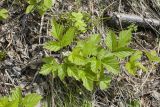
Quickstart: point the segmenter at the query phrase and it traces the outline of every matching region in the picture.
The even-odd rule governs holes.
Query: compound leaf
[[[105,42],[106,46],[108,47],[110,51],[114,51],[117,47],[117,41],[116,34],[111,30],[110,30],[107,35]]]
[[[0,98],[0,107],[7,107],[8,102],[8,98],[6,97],[2,97],[4,98]]]
[[[110,57],[107,57],[103,59],[102,58],[102,63],[106,69],[110,72],[114,74],[118,74],[120,70],[119,63],[119,62],[116,57],[112,56],[108,56]]]
[[[36,5],[29,5],[27,8],[25,13],[27,14],[32,12],[35,6]]]
[[[111,79],[112,78],[108,77],[105,76],[102,80],[101,78],[99,85],[100,85],[100,89],[103,90],[107,89],[109,87],[111,80]]]
[[[152,62],[153,61],[154,62],[158,62],[159,64],[160,60],[160,56],[159,58],[155,50],[153,50],[149,52],[147,51],[145,51],[145,53],[147,56],[150,62],[151,61]]]
[[[87,90],[92,91],[93,89],[93,81],[89,79],[85,76],[82,78],[83,84],[83,85]]]
[[[122,30],[119,34],[118,47],[121,48],[126,46],[130,44],[131,40],[132,34],[133,29],[131,28],[127,30]]]
[[[75,37],[75,29],[72,27],[70,27],[64,35],[61,41],[62,46],[64,47],[70,44],[71,44],[71,43]]]
[[[35,93],[30,94],[26,95],[22,102],[23,107],[35,107],[37,104],[42,98],[41,96]]]
[[[8,10],[4,9],[0,9],[0,20],[7,19],[8,17]]]
[[[45,75],[47,75],[52,72],[54,76],[54,72],[57,71],[59,65],[54,58],[48,57],[49,58],[45,58],[44,61],[45,63],[46,61],[46,64],[45,64],[41,67],[40,74]],[[49,62],[47,62],[47,61],[48,61]]]
[[[50,51],[54,51],[55,52],[60,50],[61,48],[61,44],[59,42],[55,41],[49,41],[44,44],[44,48],[50,50]]]
[[[58,76],[61,80],[65,80],[64,79],[67,74],[67,66],[66,68],[65,64],[62,64],[58,66]]]
[[[51,32],[53,37],[57,38],[55,39],[61,40],[63,35],[63,31],[64,29],[63,25],[58,24],[54,18],[53,18],[51,22],[52,26],[52,31]]]
[[[114,55],[121,59],[122,59],[131,55],[131,53],[132,55],[134,51],[130,48],[124,47],[123,48],[119,48],[113,52]]]

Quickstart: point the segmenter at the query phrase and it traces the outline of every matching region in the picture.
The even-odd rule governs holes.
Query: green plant
[[[127,103],[127,107],[141,107],[140,102],[140,100],[139,99],[135,99],[135,100],[128,101]]]
[[[150,50],[152,51],[144,51],[144,52],[148,58],[150,62],[155,62],[159,63],[160,61],[160,56],[159,58],[155,50]]]
[[[130,74],[135,75],[138,69],[141,69],[146,72],[148,71],[147,68],[146,68],[142,65],[143,64],[138,61],[141,59],[142,55],[142,51],[136,51],[130,58],[130,60],[126,63],[125,67],[128,71]]]
[[[65,47],[71,43],[75,37],[75,28],[73,27],[69,27],[66,31],[66,28],[65,30],[63,26],[59,24],[53,19],[52,22],[52,35],[54,35],[54,39],[55,37],[56,41],[50,41],[45,44],[44,47],[45,48],[51,51],[55,51],[54,52],[58,51],[64,47]]]
[[[58,24],[54,19],[52,22],[52,36],[57,40],[45,43],[44,48],[48,49],[48,50],[56,52],[60,52],[61,58],[58,60],[53,57],[47,57],[43,59],[45,63],[42,67],[40,73],[44,75],[51,73],[56,77],[57,75],[62,80],[66,77],[72,77],[79,81],[82,81],[85,88],[91,91],[92,90],[94,89],[94,86],[100,86],[100,89],[106,89],[109,85],[111,80],[111,76],[103,74],[105,69],[113,74],[118,74],[120,70],[119,58],[122,59],[132,54],[134,51],[130,48],[128,46],[131,41],[131,32],[136,28],[132,27],[128,28],[128,30],[124,30],[119,33],[119,38],[117,38],[116,34],[112,31],[109,32],[105,41],[106,45],[106,49],[101,45],[102,43],[101,38],[99,34],[94,34],[87,38],[83,40],[75,41],[76,36],[75,35],[78,31],[72,27],[66,28],[62,25]],[[64,55],[62,54],[63,48],[69,45],[73,42],[77,44],[77,45],[68,52],[70,54]]]
[[[13,90],[11,95],[7,97],[8,96],[6,96],[2,98],[0,98],[0,107],[35,107],[42,97],[39,95],[35,93],[29,94],[24,97],[23,99],[22,94],[22,93],[20,88],[15,88],[17,89]]]
[[[80,31],[82,32],[86,32],[86,26],[87,28],[86,22],[85,24],[83,17],[84,19],[84,15],[80,12],[79,12],[75,13],[77,12],[72,12],[70,17],[72,22],[73,22],[75,27]]]
[[[8,18],[8,11],[7,10],[2,8],[1,10],[0,8],[0,20],[3,20]]]
[[[53,4],[53,0],[27,0],[28,5],[29,4],[26,10],[26,14],[30,13],[36,10],[38,11],[40,15],[43,15],[47,10],[51,8]]]
[[[109,31],[107,36],[106,39],[105,43],[108,48],[108,49],[112,54],[121,59],[125,59],[124,58],[129,56],[135,51],[127,46],[131,43],[132,31],[136,30],[137,29],[133,26],[131,26],[127,28],[129,29],[127,30],[123,30],[119,33],[119,37],[117,38],[116,34],[112,31],[111,30]]]
[[[0,61],[4,60],[6,57],[6,52],[2,51],[0,51]]]

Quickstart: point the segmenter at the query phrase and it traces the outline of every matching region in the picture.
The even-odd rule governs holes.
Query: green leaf
[[[100,89],[103,90],[107,89],[109,87],[111,80],[111,78],[110,77],[106,77],[106,76],[100,81],[99,86],[100,84]]]
[[[50,50],[50,51],[54,51],[55,52],[60,50],[61,48],[61,44],[59,42],[55,41],[48,41],[48,42],[44,44],[44,48]]]
[[[79,74],[79,72],[82,72],[78,69],[77,68],[76,66],[71,66],[73,67],[68,67],[67,70],[68,76],[73,77],[77,80],[79,80],[80,79]]]
[[[125,67],[128,72],[129,73],[133,75],[137,74],[136,73],[136,69],[137,71],[136,67],[129,62],[127,62],[125,66]]]
[[[53,69],[53,65],[51,64],[44,64],[41,68],[40,72],[39,73],[43,75],[49,75],[47,74],[51,73],[52,69],[54,71],[56,71],[58,69],[54,67],[54,70]]]
[[[141,59],[142,55],[142,51],[136,51],[130,58],[130,62],[134,62],[140,59]]]
[[[51,2],[55,0],[44,0],[44,6],[48,9],[52,7],[53,2]]]
[[[96,59],[94,56],[93,58],[91,58],[89,62],[91,63],[91,70],[95,73],[99,73],[99,71],[101,67],[101,61]]]
[[[61,80],[65,80],[64,79],[67,74],[67,66],[64,64],[62,64],[58,66],[58,76]]]
[[[74,18],[74,20],[78,20],[76,21],[82,20],[83,16],[84,15],[80,12],[76,13],[77,12],[73,12],[71,13]]]
[[[142,65],[142,63],[138,62],[137,63],[136,61],[135,66],[140,68],[141,69],[146,72],[148,71],[147,68]]]
[[[7,19],[8,17],[8,10],[4,9],[0,9],[0,20]]]
[[[119,48],[113,52],[114,55],[121,59],[122,59],[131,55],[131,53],[132,55],[134,51],[130,48],[124,47],[123,48]]]
[[[68,59],[69,61],[77,65],[86,65],[88,63],[86,59],[84,58],[86,57],[81,56],[80,53],[80,49],[79,48],[75,48],[69,56]]]
[[[93,81],[84,76],[82,79],[83,83],[83,85],[87,90],[92,91],[93,89]]]
[[[12,100],[14,101],[9,101],[6,107],[19,107],[19,102],[16,100]]]
[[[79,42],[77,47],[81,47],[83,55],[86,56],[91,55],[95,55],[97,53],[97,49],[99,45],[100,41],[100,36],[97,34],[95,34],[91,36],[86,40],[82,42]]]
[[[125,67],[128,72],[129,73],[133,75],[136,75],[137,70],[140,69],[141,69],[146,72],[149,71],[139,62],[137,62],[141,59],[142,53],[141,51],[136,51],[130,58],[129,62],[126,63]]]
[[[26,95],[22,102],[23,107],[35,107],[42,98],[41,96],[35,93],[31,94]]]
[[[73,18],[71,18],[74,23],[75,23],[74,26],[79,30],[83,32],[87,31],[86,30],[86,26],[87,26],[83,19],[83,14],[81,12],[75,13],[77,12],[73,12],[71,13],[72,17]]]
[[[72,27],[70,27],[64,35],[61,41],[62,46],[64,47],[70,44],[71,44],[71,43],[75,37],[75,29]]]
[[[1,98],[0,99],[0,107],[7,107],[8,102],[8,98],[7,97],[3,97]]]
[[[149,61],[154,62],[155,62],[159,63],[160,61],[160,56],[159,58],[155,50],[153,50],[149,52],[147,51],[145,51],[145,53],[147,56],[149,60]]]
[[[122,30],[119,34],[118,47],[121,48],[126,46],[130,44],[131,40],[132,34],[133,29],[131,28],[127,30]]]
[[[51,57],[46,57],[42,59],[42,62],[49,64],[55,64],[56,62],[54,58],[55,57],[53,57],[49,56]]]
[[[107,57],[103,59],[102,58],[102,63],[106,69],[110,72],[114,74],[118,74],[120,70],[119,63],[119,62],[116,57],[112,56],[108,56],[110,57]]]
[[[54,72],[58,70],[58,66],[59,66],[55,59],[50,57],[47,58],[45,58],[44,61],[48,61],[46,60],[50,61],[45,63],[47,64],[44,64],[41,68],[40,72],[39,73],[43,75],[47,75],[52,72],[54,76]]]
[[[10,97],[10,100],[13,101],[17,100],[17,102],[21,102],[22,100],[21,88],[19,87],[14,90],[12,90],[12,93]]]
[[[31,11],[35,11],[33,10],[35,6],[36,5],[29,5],[27,8],[25,13],[27,14],[33,12]]]
[[[112,31],[110,30],[107,35],[105,42],[106,46],[108,47],[110,51],[114,51],[117,47],[117,43],[116,34]]]
[[[28,4],[33,5],[34,5],[40,1],[41,0],[27,0]]]
[[[62,39],[64,27],[56,22],[57,21],[53,18],[51,23],[52,25],[52,33],[51,31],[52,35],[53,36],[57,39],[60,40]]]

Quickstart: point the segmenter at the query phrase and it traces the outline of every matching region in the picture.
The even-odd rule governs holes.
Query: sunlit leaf
[[[106,69],[110,72],[114,74],[118,74],[120,71],[119,63],[116,57],[112,56],[108,57],[107,57],[103,59],[102,58],[102,62]]]
[[[116,34],[112,31],[110,30],[107,34],[107,36],[105,42],[106,46],[111,50],[109,51],[114,51],[117,47],[117,41]]]
[[[42,98],[41,96],[35,93],[30,94],[26,95],[22,102],[23,107],[35,107],[37,104]]]
[[[55,41],[49,41],[44,44],[44,48],[50,50],[50,51],[54,51],[55,52],[60,50],[61,48],[61,44],[59,42]]]

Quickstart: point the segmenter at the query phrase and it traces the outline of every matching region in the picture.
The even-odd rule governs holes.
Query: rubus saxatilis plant
[[[128,70],[130,74],[134,74],[137,72],[131,71],[132,67],[130,68],[129,69],[128,65],[137,65],[133,67],[139,67],[139,69],[142,69],[146,71],[145,67],[140,63],[138,61],[138,55],[137,58],[133,58],[137,53],[136,51],[129,47],[129,45],[131,42],[132,35],[132,31],[135,31],[135,26],[131,26],[126,29],[127,30],[123,30],[119,33],[118,37],[115,32],[110,30],[111,31],[107,32],[107,36],[104,43],[102,42],[100,34],[93,34],[89,36],[82,40],[78,40],[77,38],[79,30],[74,27],[76,26],[70,26],[66,28],[66,27],[61,24],[57,23],[57,22],[54,18],[52,21],[52,36],[53,36],[55,40],[53,40],[49,41],[44,44],[44,48],[49,50],[50,51],[54,52],[59,53],[61,57],[57,58],[52,57],[54,56],[45,57],[43,60],[45,64],[43,65],[41,69],[40,74],[47,75],[51,73],[55,77],[59,76],[58,77],[63,81],[65,77],[71,77],[76,79],[77,80],[82,82],[83,86],[87,89],[91,91],[95,88],[93,87],[99,86],[102,90],[107,88],[109,85],[111,81],[112,77],[111,75],[106,75],[105,72],[116,75],[120,73],[120,61],[125,59],[127,57],[131,56],[131,59],[135,59],[134,61],[130,60],[126,65],[126,69]],[[64,53],[69,53],[67,54],[62,54]],[[103,45],[101,44],[105,44],[105,46]]]
[[[28,94],[24,97],[22,97],[22,93],[21,88],[17,87],[19,88],[17,88],[13,90],[12,91],[11,95],[2,97],[1,99],[0,97],[0,107],[35,107],[41,99],[42,97],[38,94],[34,93]]]

